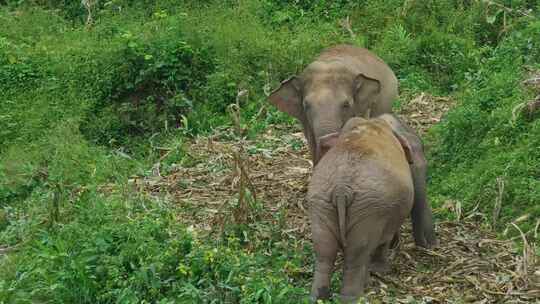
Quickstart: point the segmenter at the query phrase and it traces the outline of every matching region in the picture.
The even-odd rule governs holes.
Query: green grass
[[[88,191],[79,198],[77,207],[68,215],[71,219],[48,229],[38,229],[32,242],[25,248],[26,254],[13,257],[3,262],[8,265],[19,265],[0,280],[2,300],[8,303],[26,303],[31,301],[46,301],[60,303],[107,303],[111,302],[132,303],[193,303],[213,299],[217,301],[251,303],[266,299],[285,303],[285,297],[302,297],[305,292],[303,286],[295,286],[285,277],[297,278],[299,269],[310,260],[303,259],[311,249],[294,247],[294,243],[269,244],[268,240],[260,239],[251,250],[246,249],[243,238],[257,239],[258,230],[248,229],[245,235],[237,236],[234,231],[226,232],[222,240],[214,241],[199,237],[176,220],[179,207],[163,202],[150,201],[140,197],[116,197],[104,198],[98,193]]]
[[[528,214],[528,220],[518,223],[524,231],[531,231],[540,215],[540,121],[511,116],[513,108],[538,94],[520,84],[526,76],[525,67],[540,70],[538,4],[533,1],[501,1],[515,11],[504,16],[497,8],[478,1],[279,1],[275,0],[207,1],[139,1],[117,0],[101,2],[94,10],[95,23],[90,28],[84,27],[85,13],[78,1],[8,1],[0,7],[0,224],[0,247],[16,247],[16,251],[0,259],[0,303],[135,303],[148,302],[171,303],[294,303],[308,292],[312,251],[280,236],[279,218],[250,227],[231,225],[216,239],[199,236],[174,217],[188,210],[162,200],[141,197],[127,180],[134,174],[145,175],[162,155],[160,146],[174,149],[163,161],[164,170],[173,165],[190,166],[198,161],[182,148],[190,137],[233,125],[225,111],[243,89],[249,93],[239,99],[243,108],[242,126],[252,138],[275,123],[293,124],[293,120],[269,106],[264,96],[283,79],[301,70],[325,46],[346,42],[371,48],[394,68],[405,96],[422,92],[452,96],[459,104],[428,134],[431,202],[440,207],[447,200],[460,200],[466,212],[478,204],[489,220],[498,190],[496,180],[500,178],[505,182],[499,232],[517,217]],[[337,22],[349,15],[356,35],[353,39]],[[113,185],[117,192],[102,191],[105,184]],[[531,8],[528,18],[517,11]]]

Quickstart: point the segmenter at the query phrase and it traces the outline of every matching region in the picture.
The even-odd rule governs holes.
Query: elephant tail
[[[348,207],[351,203],[352,199],[352,192],[350,188],[345,186],[339,187],[339,186],[334,189],[333,196],[333,200],[337,208],[338,220],[339,227],[341,242],[344,249],[347,245],[347,236],[346,238],[347,230],[347,211]]]

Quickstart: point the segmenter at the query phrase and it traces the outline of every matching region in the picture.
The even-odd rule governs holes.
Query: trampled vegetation
[[[243,196],[174,198],[161,188],[182,189],[191,194],[198,189],[211,189],[224,172],[231,172],[232,154],[300,157],[304,148],[294,121],[269,105],[265,95],[283,79],[301,70],[322,48],[339,43],[349,43],[370,48],[390,64],[400,81],[400,98],[395,105],[396,112],[408,107],[420,93],[453,100],[453,107],[442,120],[424,134],[430,162],[429,196],[439,221],[475,220],[481,228],[497,232],[501,238],[515,237],[517,253],[523,244],[518,227],[530,244],[538,243],[540,219],[540,119],[533,102],[540,93],[540,5],[537,1],[403,1],[249,0],[231,1],[132,1],[128,0],[88,1],[88,10],[78,1],[6,1],[0,1],[0,270],[0,303],[155,303],[298,303],[307,292],[311,275],[312,249],[303,230],[291,228],[289,212],[298,202],[282,202],[279,190],[270,196],[254,195],[273,185],[248,187]],[[218,157],[203,156],[196,148],[201,139],[245,143],[244,151],[212,149]],[[303,159],[293,166],[301,173],[288,196],[301,198],[307,170]],[[203,170],[207,179],[172,178],[182,170]],[[136,180],[157,177],[173,182],[139,187]],[[235,106],[242,108],[237,121],[233,120]],[[198,223],[192,218],[207,221],[208,231]],[[211,218],[202,215],[212,212],[223,215]],[[509,279],[503,275],[497,278],[504,285]],[[394,290],[385,296],[392,298],[400,293]],[[219,208],[211,203],[226,201]]]

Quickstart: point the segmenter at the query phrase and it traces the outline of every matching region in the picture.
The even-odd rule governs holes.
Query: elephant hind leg
[[[347,303],[351,300],[354,304],[364,293],[364,289],[369,280],[369,269],[372,255],[381,243],[383,232],[386,226],[386,219],[378,216],[374,216],[365,219],[352,227],[347,236],[348,245],[344,248],[343,283],[341,291],[342,301]],[[385,243],[389,243],[390,240],[385,240]]]
[[[338,249],[338,242],[336,236],[324,225],[314,222],[316,223],[312,223],[312,236],[316,258],[314,278],[311,291],[311,300],[316,301],[319,299],[328,299],[330,296],[330,282]]]
[[[364,288],[369,278],[369,272],[368,268],[370,260],[370,253],[368,245],[366,242],[349,242],[349,245],[344,249],[343,280],[341,291],[341,301],[345,303],[355,303],[358,299],[358,298],[364,294]]]
[[[381,244],[374,252],[371,257],[370,269],[369,270],[373,272],[380,273],[382,274],[390,271],[390,266],[388,262],[388,250],[390,246],[390,243],[386,242],[386,243]]]

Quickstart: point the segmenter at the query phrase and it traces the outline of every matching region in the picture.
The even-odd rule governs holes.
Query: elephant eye
[[[345,109],[347,109],[351,107],[351,103],[347,101],[345,101],[342,103],[342,107]]]
[[[304,109],[307,110],[311,109],[311,104],[309,102],[305,101],[304,104]]]

